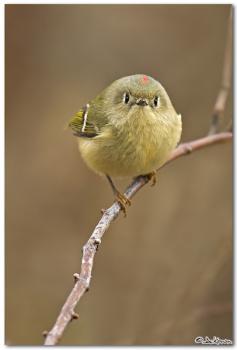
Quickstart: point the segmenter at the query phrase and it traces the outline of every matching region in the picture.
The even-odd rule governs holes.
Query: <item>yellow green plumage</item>
[[[69,125],[78,137],[79,147],[82,157],[90,168],[98,173],[116,177],[134,176],[147,174],[159,167],[166,161],[170,153],[176,146],[180,139],[182,127],[181,120],[181,116],[176,113],[170,100],[165,90],[160,83],[150,77],[142,75],[134,75],[117,80],[113,83],[73,117]]]

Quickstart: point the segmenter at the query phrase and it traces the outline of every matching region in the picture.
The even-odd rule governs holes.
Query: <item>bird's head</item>
[[[126,120],[126,119],[144,115],[144,117],[151,115],[155,116],[165,112],[173,107],[167,93],[160,83],[151,77],[141,74],[135,74],[137,75],[128,76],[117,80],[110,85],[105,91],[106,110],[110,112],[108,114],[117,124]]]

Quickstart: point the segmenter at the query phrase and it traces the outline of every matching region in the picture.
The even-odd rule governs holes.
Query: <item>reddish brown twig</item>
[[[225,142],[231,139],[232,137],[232,133],[230,132],[224,132],[213,135],[209,135],[206,137],[201,138],[190,142],[184,143],[178,146],[172,153],[170,157],[166,163],[164,164],[166,165],[170,162],[181,156],[189,154],[204,147],[210,146],[216,143],[220,143]]]
[[[95,254],[101,242],[101,240],[104,234],[108,229],[110,225],[118,216],[121,210],[120,205],[116,202],[109,208],[105,210],[100,220],[89,239],[83,248],[83,253],[80,274],[74,274],[75,284],[72,290],[60,312],[55,324],[49,333],[46,334],[45,345],[53,345],[57,344],[69,322],[78,317],[74,310],[77,304],[86,291],[88,291],[90,284]],[[180,157],[205,147],[223,142],[229,141],[232,137],[232,133],[228,132],[224,132],[214,135],[210,135],[203,138],[182,144],[174,150],[166,164]],[[129,198],[132,198],[149,180],[147,176],[140,176],[133,181],[124,194]]]
[[[231,86],[232,58],[232,9],[229,16],[229,18],[226,39],[226,44],[224,60],[223,66],[221,87],[218,94],[216,100],[214,107],[209,131],[209,135],[216,134],[219,128],[220,119],[224,112],[229,92]],[[228,130],[230,130],[230,126],[228,126]]]

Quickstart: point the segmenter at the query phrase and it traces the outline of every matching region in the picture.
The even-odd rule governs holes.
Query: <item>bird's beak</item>
[[[148,101],[145,99],[140,98],[136,100],[136,104],[140,106],[147,106],[148,105]]]

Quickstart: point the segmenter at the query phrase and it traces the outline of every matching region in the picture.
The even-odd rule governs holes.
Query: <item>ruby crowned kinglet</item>
[[[116,80],[91,101],[72,118],[69,124],[75,135],[78,136],[79,147],[82,157],[90,168],[100,174],[104,174],[109,181],[115,195],[125,213],[125,205],[131,203],[128,199],[118,191],[112,181],[111,177],[135,177],[139,175],[148,175],[151,177],[156,173],[153,171],[163,165],[168,158],[171,152],[176,146],[180,139],[182,128],[181,115],[177,114],[166,91],[158,81],[146,75],[137,74]]]

